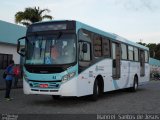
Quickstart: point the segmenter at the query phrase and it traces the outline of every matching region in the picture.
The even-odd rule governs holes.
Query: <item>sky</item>
[[[51,12],[46,14],[52,15],[54,18],[54,20],[62,20],[66,19],[73,20],[77,20],[97,28],[107,32],[109,32],[117,34],[134,42],[153,43],[160,43],[160,0],[2,0],[0,6],[0,20],[6,21],[11,23],[15,23],[14,19],[14,15],[19,11],[23,11],[27,7],[33,7],[38,6],[42,9],[46,8],[51,10]]]

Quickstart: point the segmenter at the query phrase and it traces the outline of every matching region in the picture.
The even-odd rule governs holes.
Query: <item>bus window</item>
[[[140,50],[140,76],[144,76],[145,74],[145,54],[144,50]]]
[[[100,36],[96,35],[95,34],[93,42],[94,46],[94,56],[97,57],[101,57],[102,55],[102,38]]]
[[[134,48],[134,59],[135,61],[139,61],[139,57],[137,56],[139,56],[138,52],[138,48]]]
[[[82,61],[90,61],[91,59],[91,57],[90,52],[91,54],[90,49],[90,44],[86,42],[79,42],[79,60]],[[87,48],[85,52],[83,51],[83,47],[85,43],[87,47]]]
[[[91,42],[91,32],[87,31],[88,30],[81,29],[80,31],[79,29],[78,38],[79,36],[79,41],[82,41]]]
[[[120,77],[121,70],[120,72],[121,69],[120,68],[120,63],[121,55],[120,50],[121,52],[120,48],[120,44],[116,43],[112,43],[112,56],[113,60],[112,67],[112,77],[118,80]]]
[[[102,40],[102,54],[105,56],[110,57],[110,41],[108,39],[104,38]]]
[[[79,72],[83,71],[83,69],[84,69],[90,65],[91,57],[91,48],[90,43],[86,42],[79,42]],[[85,50],[84,48],[85,45]]]
[[[123,60],[126,60],[127,58],[127,46],[125,44],[121,44],[122,57]]]
[[[148,53],[149,52],[145,51],[145,62],[148,63],[148,57],[149,59]]]
[[[133,60],[133,47],[132,46],[128,46],[128,54],[129,60]]]
[[[91,32],[87,31],[83,29],[82,29],[78,31],[80,32],[78,34],[79,40],[79,71],[83,70],[84,69],[89,66],[91,59],[91,42],[90,44],[91,40]]]

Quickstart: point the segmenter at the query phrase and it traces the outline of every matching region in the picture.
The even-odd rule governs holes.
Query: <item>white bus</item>
[[[23,89],[25,94],[39,94],[52,95],[53,98],[57,98],[60,96],[75,96],[79,97],[82,96],[91,95],[92,100],[96,100],[99,95],[104,92],[116,90],[125,88],[129,88],[133,91],[136,91],[139,85],[141,85],[148,81],[150,76],[149,57],[149,49],[146,47],[130,41],[119,36],[115,34],[106,32],[100,30],[77,21],[72,21],[67,20],[63,21],[57,21],[41,22],[33,24],[29,26],[25,37],[18,39],[17,52],[21,55],[25,57],[25,61],[23,69],[24,70],[23,85]],[[25,48],[21,49],[20,47],[23,43],[20,41],[25,40]]]

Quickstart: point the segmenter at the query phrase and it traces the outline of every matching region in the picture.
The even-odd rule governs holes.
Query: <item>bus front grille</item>
[[[44,85],[48,85],[45,87],[43,87],[43,89],[59,89],[59,88],[61,84],[61,80],[53,81],[39,81],[29,80],[29,84],[31,88],[42,88],[43,84]]]
[[[32,89],[30,90],[34,91],[47,92],[58,92],[58,90],[40,90],[36,89]]]

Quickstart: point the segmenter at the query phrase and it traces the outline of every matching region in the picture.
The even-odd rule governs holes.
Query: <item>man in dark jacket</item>
[[[6,100],[7,100],[9,101],[13,99],[11,97],[10,99],[10,94],[12,83],[12,81],[14,77],[13,68],[14,70],[14,62],[15,61],[11,60],[9,65],[6,69],[5,71],[7,75],[5,79],[6,83],[6,92],[5,96]]]

